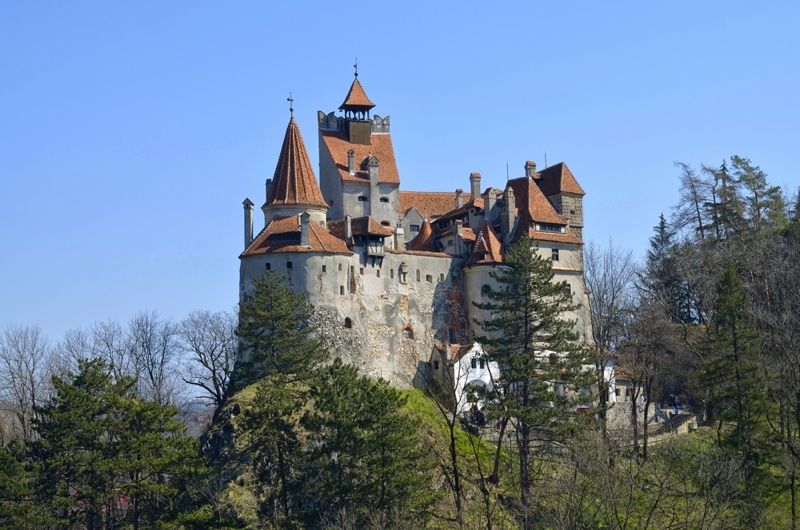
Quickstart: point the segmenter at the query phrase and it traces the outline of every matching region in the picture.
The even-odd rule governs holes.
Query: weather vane
[[[353,66],[354,68],[354,75],[356,79],[358,76],[358,65],[357,58],[355,58],[355,61]]]
[[[289,96],[287,99],[287,100],[289,103],[290,117],[293,117],[293,112],[294,110],[293,105],[294,99],[292,96],[292,94],[290,90]]]

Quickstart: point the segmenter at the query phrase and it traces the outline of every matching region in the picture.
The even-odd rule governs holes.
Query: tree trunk
[[[508,416],[504,416],[501,421],[500,431],[498,436],[497,445],[495,451],[492,474],[488,480],[494,484],[499,484],[499,469],[501,457],[502,443],[508,421],[509,421]]]

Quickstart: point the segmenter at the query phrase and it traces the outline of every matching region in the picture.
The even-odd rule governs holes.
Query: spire
[[[327,207],[319,187],[305,146],[298,125],[292,116],[288,124],[267,201],[267,205],[297,205]]]
[[[365,112],[376,106],[368,97],[365,92],[363,87],[358,79],[358,73],[356,68],[355,77],[344,101],[339,108],[341,110],[345,110]]]

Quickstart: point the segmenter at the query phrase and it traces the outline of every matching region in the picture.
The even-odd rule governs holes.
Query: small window
[[[367,197],[362,195],[358,197],[358,201],[363,202],[367,202],[368,200],[368,198]]]
[[[475,369],[476,367],[477,369],[477,360],[476,358],[472,358],[471,361],[471,368]]]
[[[387,197],[380,197],[380,202],[384,203],[388,203],[389,202],[389,198]]]
[[[338,264],[338,271],[342,271],[342,264],[340,264],[342,263]]]
[[[431,275],[426,275],[426,280],[428,283],[432,283],[433,281],[433,276]]]
[[[413,330],[410,325],[408,325],[403,329],[403,334],[404,338],[413,339],[414,335]]]
[[[291,261],[288,261],[287,264],[287,269],[290,269],[290,271],[293,267],[293,265]]]
[[[353,276],[354,276],[355,273],[354,266],[351,265],[350,268],[350,275]]]
[[[266,263],[265,266],[266,270],[271,270],[271,265],[270,263]]]
[[[570,297],[572,296],[572,292],[571,287],[568,283],[564,287],[564,293],[565,295]]]
[[[481,296],[484,297],[488,297],[491,290],[490,286],[488,284],[484,284],[481,288]]]
[[[379,279],[381,275],[381,272],[379,268],[377,269],[376,270],[376,275]]]
[[[344,295],[345,293],[345,288],[344,286],[340,286],[340,295]]]
[[[439,370],[439,362],[438,360],[434,360],[433,365],[434,366],[434,370]]]
[[[411,224],[410,227],[410,231],[415,232],[419,232],[420,228],[420,226],[416,224]]]
[[[485,366],[485,362],[483,358],[479,359],[479,365],[480,369],[484,369]]]
[[[552,262],[559,261],[559,249],[555,248],[553,248],[552,251]]]
[[[443,273],[440,273],[439,280],[440,282],[444,282],[444,280],[445,278]]]
[[[365,268],[361,267],[359,272],[362,276],[364,273],[364,269]]]
[[[621,389],[618,387],[616,387],[615,390],[615,394],[618,398],[621,394]]]
[[[381,225],[383,226],[390,227],[391,225],[392,224],[388,221],[384,220],[385,221],[381,221]]]
[[[394,279],[394,269],[390,269],[390,279]]]
[[[326,266],[327,265],[322,265],[322,272],[325,273],[327,271]]]
[[[416,273],[416,281],[418,281],[418,283],[421,279],[421,274],[420,270],[417,270]]]
[[[449,241],[448,239],[447,245],[448,247],[453,246],[453,241],[451,238]]]
[[[353,328],[352,327],[352,321],[350,317],[346,317],[344,321],[344,328],[349,329]]]
[[[573,215],[577,212],[574,210],[570,210],[570,214]]]

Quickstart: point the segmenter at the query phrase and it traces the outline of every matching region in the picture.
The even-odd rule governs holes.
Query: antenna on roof
[[[355,61],[353,66],[354,68],[354,77],[357,78],[358,78],[358,63],[357,58],[356,56]]]
[[[546,168],[548,167],[547,160],[547,154],[545,150],[544,155],[544,167]]]
[[[294,99],[292,96],[292,94],[290,90],[288,99],[287,100],[289,103],[290,117],[293,118],[293,112],[294,110],[293,105]]]
[[[509,165],[507,161],[506,163],[506,171],[507,183],[509,180]]]

